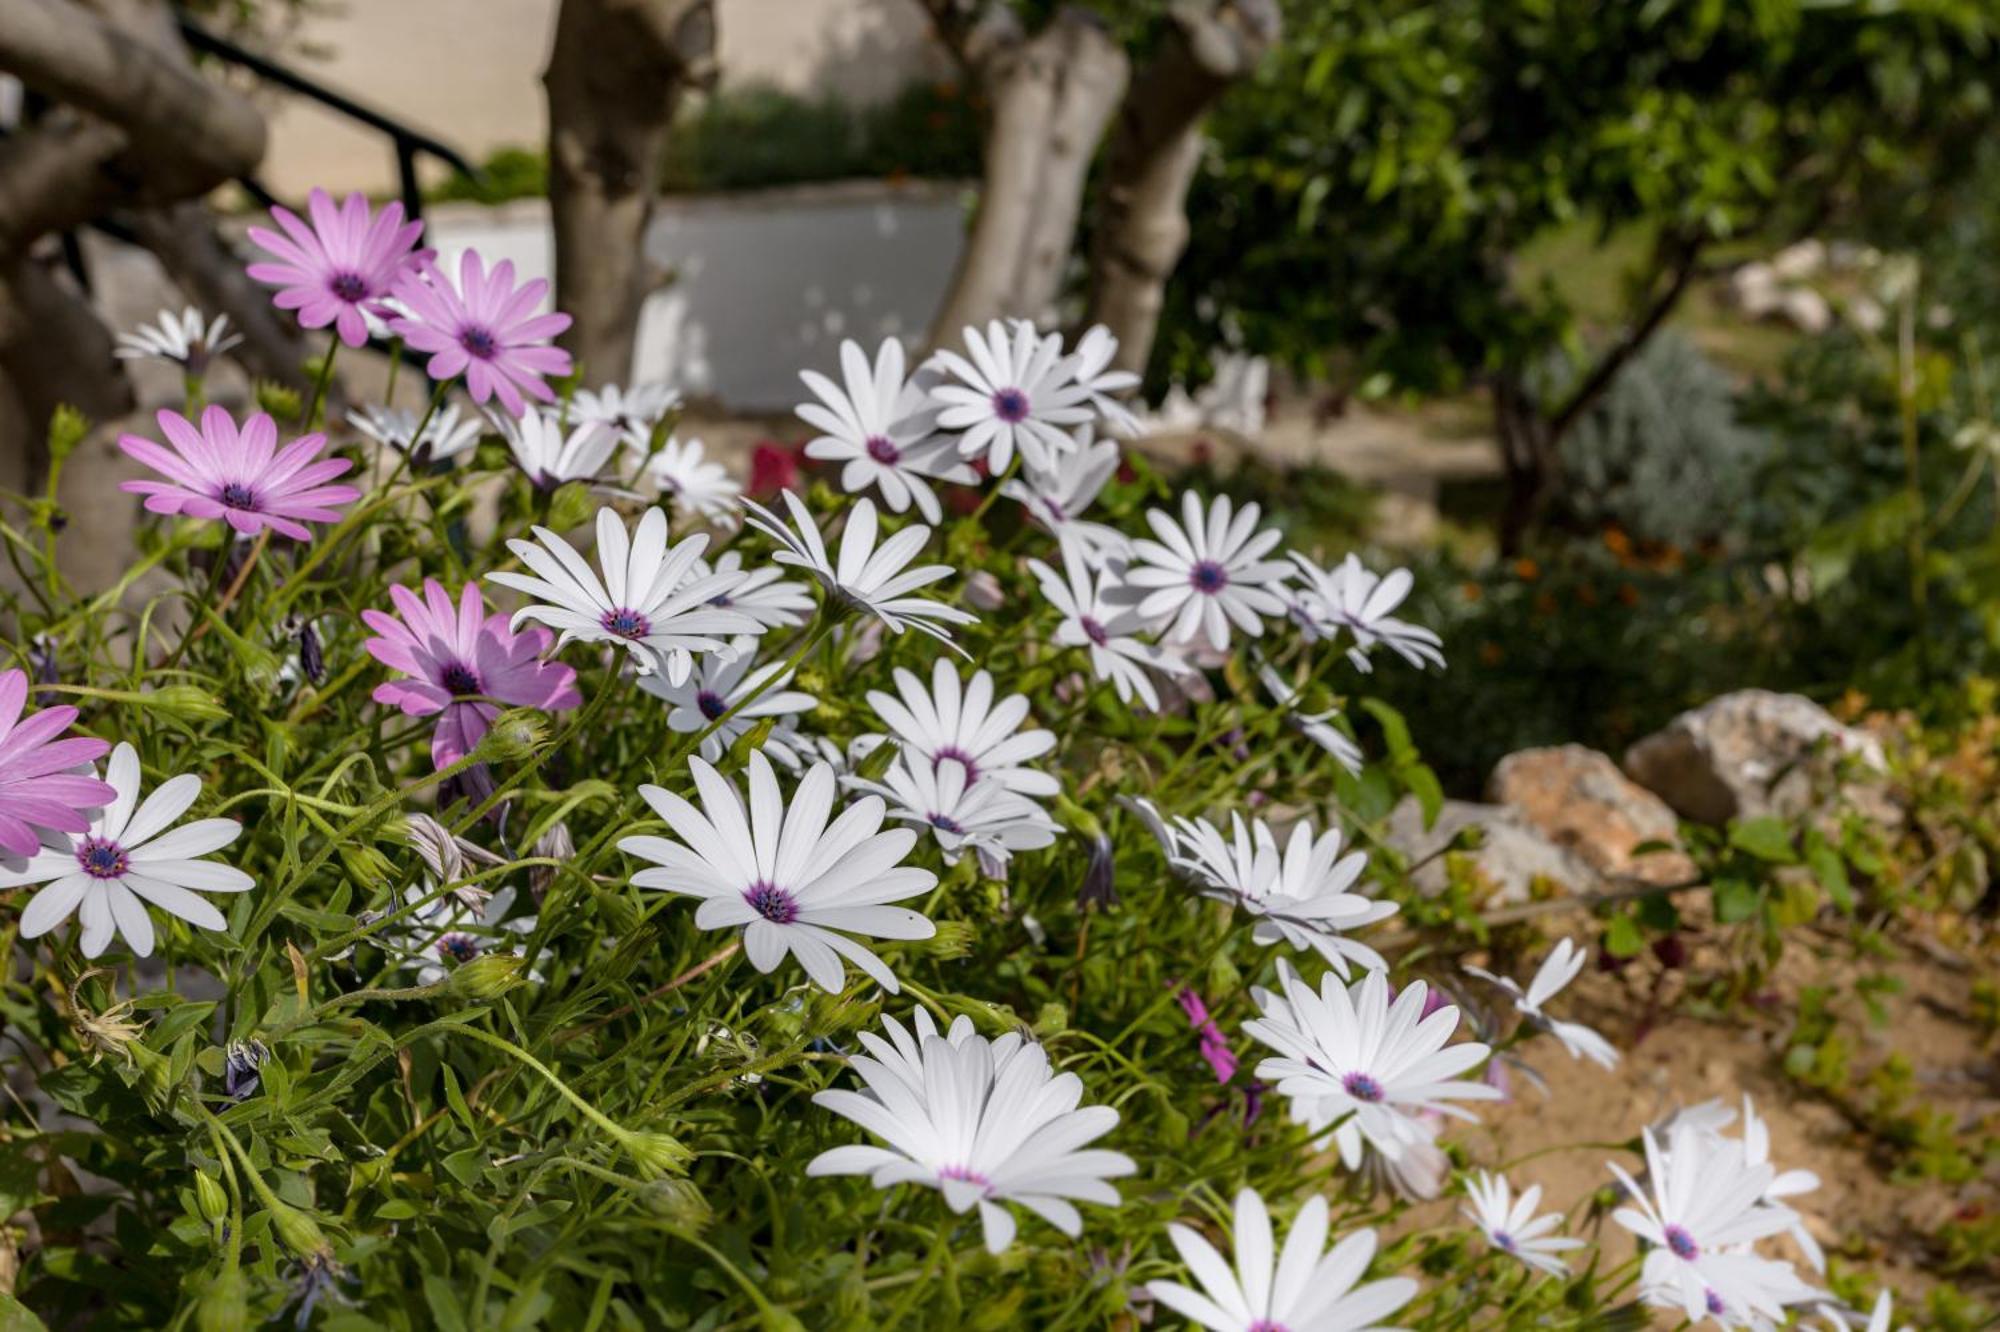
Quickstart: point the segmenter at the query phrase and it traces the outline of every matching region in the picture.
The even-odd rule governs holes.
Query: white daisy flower
[[[1880,1294],[1865,1323],[1864,1332],[1892,1332],[1893,1312],[1893,1302],[1891,1292],[1885,1288]],[[1860,1321],[1858,1315],[1850,1319],[1831,1313],[1824,1315],[1830,1332],[1848,1332]],[[1897,1332],[1913,1332],[1906,1326]]]
[[[1424,981],[1412,981],[1390,1001],[1386,974],[1371,970],[1350,988],[1329,970],[1316,993],[1288,966],[1280,965],[1282,996],[1253,992],[1264,1014],[1243,1024],[1245,1033],[1279,1053],[1260,1062],[1255,1073],[1293,1101],[1294,1118],[1315,1130],[1337,1126],[1336,1142],[1344,1131],[1390,1158],[1400,1157],[1408,1146],[1428,1138],[1412,1118],[1426,1111],[1473,1119],[1456,1101],[1500,1099],[1501,1091],[1483,1083],[1454,1080],[1488,1058],[1489,1046],[1475,1042],[1447,1045],[1459,1022],[1459,1010],[1450,1004],[1422,1018],[1429,994]]]
[[[1588,952],[1567,938],[1559,940],[1537,970],[1525,992],[1516,981],[1468,964],[1462,969],[1505,990],[1513,998],[1516,1009],[1529,1022],[1554,1036],[1574,1058],[1588,1058],[1608,1069],[1617,1066],[1619,1053],[1604,1037],[1586,1025],[1552,1019],[1543,1010],[1547,1002],[1573,982],[1588,961]]]
[[[958,457],[956,439],[936,433],[936,411],[925,392],[906,380],[904,347],[894,337],[883,341],[872,367],[859,344],[847,339],[840,348],[844,389],[814,371],[803,371],[800,378],[820,401],[797,406],[795,414],[822,433],[804,447],[808,458],[843,463],[839,485],[850,495],[875,486],[892,512],[903,513],[914,503],[927,523],[940,523],[943,509],[927,481],[934,479],[959,484],[978,484],[977,472]]]
[[[1079,543],[1092,556],[1125,555],[1130,551],[1131,540],[1112,526],[1080,519],[1117,470],[1122,452],[1114,441],[1092,442],[1089,425],[1078,429],[1075,448],[1056,455],[1048,468],[1025,466],[1019,477],[1003,482],[999,493],[1021,504],[1032,520],[1063,541]]]
[[[1712,1315],[1726,1322],[1742,1322],[1754,1316],[1783,1322],[1785,1305],[1811,1298],[1816,1293],[1797,1277],[1790,1264],[1758,1256],[1749,1246],[1788,1227],[1790,1212],[1762,1203],[1776,1172],[1768,1165],[1754,1166],[1747,1161],[1742,1144],[1681,1124],[1662,1141],[1650,1128],[1642,1132],[1651,1190],[1643,1188],[1617,1163],[1608,1164],[1636,1206],[1618,1207],[1612,1217],[1648,1245],[1641,1271],[1641,1297],[1651,1304],[1676,1310],[1695,1321]]]
[[[642,475],[653,482],[661,496],[670,496],[675,512],[683,518],[695,517],[713,523],[733,520],[739,504],[741,488],[722,463],[706,460],[704,443],[697,437],[683,441],[676,437],[670,438],[646,461]]]
[[[1818,1190],[1821,1182],[1816,1173],[1805,1169],[1778,1170],[1771,1159],[1769,1127],[1756,1113],[1751,1097],[1746,1092],[1743,1102],[1743,1143],[1746,1161],[1753,1167],[1770,1165],[1776,1173],[1763,1196],[1764,1203],[1785,1209],[1792,1216],[1787,1232],[1817,1271],[1824,1273],[1826,1269],[1825,1253],[1806,1226],[1803,1217],[1787,1200]]]
[[[1183,494],[1181,523],[1159,509],[1148,510],[1147,519],[1158,539],[1133,542],[1134,563],[1123,574],[1144,620],[1162,625],[1169,644],[1189,644],[1203,639],[1219,652],[1228,649],[1232,624],[1253,638],[1263,634],[1262,617],[1284,614],[1284,603],[1277,591],[1289,571],[1282,562],[1263,559],[1282,539],[1275,529],[1256,530],[1261,510],[1254,502],[1236,511],[1227,495],[1216,495],[1204,516],[1199,496],[1190,491]]]
[[[348,423],[378,446],[411,454],[413,462],[419,464],[453,459],[473,448],[482,436],[482,420],[475,416],[462,417],[457,404],[443,404],[432,414],[428,422],[422,422],[422,413],[408,409],[371,405],[349,412]],[[422,429],[420,448],[412,445],[421,422]]]
[[[1132,1174],[1137,1165],[1123,1153],[1086,1146],[1118,1125],[1119,1113],[1109,1106],[1079,1107],[1084,1085],[1074,1073],[1053,1073],[1044,1049],[1013,1032],[991,1040],[974,1032],[968,1018],[956,1018],[948,1036],[939,1036],[927,1012],[917,1010],[914,1040],[893,1018],[884,1018],[895,1045],[862,1037],[872,1054],[851,1056],[849,1063],[866,1090],[831,1089],[815,1094],[814,1103],[857,1124],[886,1145],[845,1145],[823,1152],[807,1165],[808,1176],[867,1175],[878,1190],[906,1183],[937,1189],[955,1214],[977,1208],[988,1252],[1000,1254],[1014,1241],[1017,1222],[1004,1204],[1019,1205],[1073,1238],[1081,1233],[1082,1219],[1072,1200],[1116,1207],[1121,1198],[1109,1179]]]
[[[1087,395],[1087,400],[1113,432],[1128,437],[1139,433],[1140,422],[1126,404],[1110,395],[1127,392],[1140,384],[1142,377],[1130,371],[1110,369],[1120,343],[1108,327],[1096,324],[1077,341],[1072,353],[1074,380]]]
[[[489,953],[525,958],[526,946],[521,941],[535,932],[539,920],[535,915],[506,919],[518,895],[511,886],[488,895],[474,908],[452,892],[427,903],[411,916],[411,927],[397,932],[386,943],[389,951],[398,955],[400,968],[414,973],[417,986],[431,986],[447,978],[453,970]],[[406,893],[407,902],[421,901],[435,893],[435,884],[411,887]],[[543,983],[542,973],[530,967],[524,975],[531,983]],[[535,960],[542,963],[551,955],[545,948]]]
[[[629,652],[641,674],[663,673],[672,684],[686,681],[693,668],[693,653],[725,651],[731,635],[761,633],[759,622],[740,611],[712,604],[715,598],[732,593],[745,579],[740,572],[714,572],[700,578],[692,568],[707,546],[707,535],[696,535],[669,547],[665,512],[649,508],[632,535],[613,508],[606,506],[598,511],[596,554],[602,579],[564,538],[543,527],[533,527],[534,541],[512,539],[506,544],[532,573],[494,572],[487,579],[538,600],[513,614],[511,626],[534,620],[560,632],[558,646],[573,640],[619,644]]]
[[[1260,945],[1287,944],[1295,950],[1313,948],[1345,981],[1350,961],[1369,971],[1384,971],[1388,965],[1377,951],[1340,933],[1377,923],[1397,913],[1399,905],[1350,891],[1367,867],[1367,855],[1357,851],[1342,857],[1343,837],[1336,827],[1315,839],[1309,820],[1296,823],[1281,855],[1275,835],[1262,819],[1247,826],[1239,815],[1232,815],[1232,837],[1228,839],[1207,820],[1175,819],[1176,847],[1169,860],[1203,886],[1204,894],[1238,906],[1258,919],[1252,937]]]
[[[1063,616],[1055,634],[1057,643],[1087,650],[1095,677],[1112,683],[1121,701],[1129,705],[1136,696],[1150,710],[1157,711],[1161,703],[1149,671],[1181,675],[1192,669],[1176,655],[1133,635],[1144,624],[1131,605],[1116,602],[1117,576],[1112,568],[1090,569],[1086,552],[1076,543],[1064,539],[1061,547],[1064,565],[1061,575],[1040,560],[1028,560],[1027,567],[1037,580],[1042,594]]]
[[[230,331],[228,315],[220,314],[207,323],[198,307],[189,304],[177,316],[170,310],[160,310],[152,324],[143,324],[129,332],[117,335],[114,356],[120,359],[157,359],[179,366],[185,375],[200,378],[206,374],[214,358],[242,343],[242,337]]]
[[[600,424],[612,430],[629,451],[642,457],[651,450],[653,432],[660,422],[681,403],[680,393],[665,384],[653,382],[624,387],[608,383],[597,390],[577,389],[569,403],[569,417],[576,421]]]
[[[1018,449],[1026,466],[1049,469],[1058,455],[1076,444],[1064,428],[1090,421],[1089,391],[1074,382],[1075,360],[1063,356],[1060,336],[1041,336],[1029,321],[1014,320],[1011,328],[994,319],[984,332],[968,326],[963,333],[968,358],[948,349],[937,352],[931,363],[958,382],[934,386],[931,395],[940,408],[938,423],[941,429],[960,432],[957,447],[962,458],[985,458],[990,475],[999,476],[1009,468]]]
[[[1372,1332],[1416,1295],[1419,1283],[1410,1278],[1394,1277],[1357,1286],[1375,1256],[1377,1241],[1373,1230],[1360,1230],[1343,1238],[1331,1251],[1325,1250],[1330,1228],[1326,1198],[1315,1194],[1298,1211],[1281,1251],[1276,1246],[1269,1211],[1260,1195],[1247,1187],[1234,1198],[1234,1267],[1207,1239],[1186,1224],[1172,1223],[1168,1233],[1184,1264],[1200,1284],[1201,1291],[1170,1281],[1151,1281],[1147,1288],[1158,1303],[1214,1332]]]
[[[987,779],[1026,796],[1054,796],[1062,789],[1058,777],[1023,765],[1055,748],[1056,736],[1045,728],[1021,729],[1029,714],[1029,701],[1018,693],[994,701],[995,683],[989,671],[977,670],[966,684],[948,660],[935,661],[929,691],[915,674],[899,666],[893,673],[900,699],[878,690],[867,693],[867,702],[906,752],[940,766],[949,759],[965,769],[967,786]]]
[[[90,830],[81,836],[43,829],[43,847],[18,868],[0,869],[0,888],[45,883],[21,911],[18,931],[23,939],[39,938],[76,913],[81,925],[80,948],[86,958],[97,958],[119,934],[139,957],[151,955],[156,937],[148,903],[205,930],[226,931],[226,918],[199,893],[240,893],[255,886],[253,877],[236,868],[201,858],[234,842],[242,830],[236,819],[199,819],[168,832],[200,795],[202,781],[190,773],[170,777],[141,803],[141,767],[134,747],[122,741],[110,754],[103,778],[117,794],[92,820]]]
[[[1300,694],[1268,664],[1260,664],[1258,674],[1266,691],[1286,714],[1286,723],[1327,753],[1349,774],[1360,775],[1365,758],[1358,744],[1330,723],[1339,715],[1339,708],[1331,708],[1315,713],[1307,713],[1300,705]]]
[[[803,625],[813,612],[815,603],[807,585],[783,580],[783,569],[771,564],[761,565],[745,573],[742,569],[743,553],[732,548],[718,555],[712,566],[707,560],[698,558],[690,568],[690,577],[700,579],[712,575],[742,575],[742,580],[729,590],[712,598],[709,604],[741,612],[767,628]]]
[[[594,482],[619,445],[616,435],[607,427],[586,421],[567,431],[555,412],[531,407],[518,419],[502,415],[492,419],[493,427],[503,436],[518,466],[538,490],[554,490],[571,481]]]
[[[1293,551],[1290,557],[1306,581],[1298,596],[1316,635],[1332,638],[1344,629],[1355,639],[1347,654],[1358,670],[1372,670],[1368,652],[1379,642],[1414,666],[1445,665],[1439,635],[1428,629],[1393,617],[1390,613],[1406,599],[1415,581],[1409,570],[1399,568],[1382,577],[1365,568],[1353,553],[1330,571],[1321,569],[1306,557]]]
[[[749,810],[735,786],[699,757],[688,760],[703,809],[662,788],[643,784],[638,792],[680,839],[679,843],[655,836],[628,836],[618,843],[622,851],[660,866],[635,872],[632,884],[703,898],[694,923],[703,930],[743,927],[744,953],[760,972],[770,973],[791,953],[819,987],[837,995],[845,986],[844,958],[893,994],[900,990],[895,976],[875,954],[851,936],[909,941],[934,937],[935,925],[915,910],[889,905],[931,891],[937,875],[902,863],[918,839],[912,829],[881,830],[886,808],[879,797],[867,796],[849,805],[829,826],[837,785],[832,767],[817,762],[805,774],[787,805],[769,761],[759,751],[749,756]]]
[[[1560,1226],[1563,1216],[1556,1212],[1535,1216],[1543,1193],[1539,1185],[1532,1185],[1515,1200],[1508,1179],[1479,1170],[1467,1178],[1468,1205],[1460,1209],[1480,1230],[1489,1245],[1536,1270],[1558,1277],[1567,1273],[1566,1263],[1555,1255],[1584,1246],[1581,1240],[1549,1234]]]
[[[782,493],[796,529],[754,501],[744,501],[752,524],[781,544],[775,560],[810,572],[835,599],[864,609],[897,635],[910,627],[931,636],[964,655],[944,625],[977,623],[977,617],[961,609],[908,595],[954,572],[945,564],[908,566],[930,537],[929,526],[909,524],[876,547],[879,521],[873,501],[863,498],[849,511],[837,565],[829,557],[823,537],[803,502],[790,489]]]
[[[888,802],[890,819],[926,827],[936,839],[948,864],[956,864],[966,849],[980,854],[983,865],[1003,867],[1014,852],[1041,849],[1052,845],[1060,829],[1039,805],[990,778],[970,782],[966,766],[953,762],[933,765],[919,757],[912,763],[908,754],[898,754],[878,782],[850,778],[850,786],[882,796]]]
[[[654,674],[639,677],[640,688],[669,704],[668,725],[676,733],[691,734],[715,727],[700,743],[701,756],[718,763],[741,736],[768,718],[777,719],[761,750],[790,769],[802,765],[798,751],[805,744],[792,724],[799,716],[819,706],[817,697],[787,687],[793,679],[783,660],[756,665],[757,638],[741,635],[730,644],[734,656],[705,656],[687,679],[675,685]]]

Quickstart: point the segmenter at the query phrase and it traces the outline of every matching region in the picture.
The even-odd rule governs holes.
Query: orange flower
[[[1534,612],[1537,616],[1546,617],[1555,615],[1558,610],[1558,604],[1554,595],[1546,591],[1539,594],[1535,599],[1533,605]]]
[[[1505,657],[1504,650],[1496,643],[1489,640],[1481,643],[1478,650],[1481,663],[1489,667],[1495,667],[1502,663]]]
[[[1617,594],[1620,601],[1627,607],[1636,607],[1640,600],[1640,593],[1632,583],[1620,583]]]
[[[1576,597],[1579,603],[1586,607],[1594,607],[1599,604],[1600,599],[1597,591],[1593,585],[1586,583],[1579,585],[1576,590]]]
[[[1483,590],[1480,585],[1475,582],[1467,581],[1461,585],[1461,596],[1468,602],[1479,602],[1483,595]]]
[[[1522,557],[1514,562],[1512,567],[1515,575],[1524,581],[1535,581],[1540,575],[1539,565],[1532,558]]]
[[[1633,546],[1629,537],[1620,527],[1612,526],[1603,531],[1602,540],[1607,550],[1622,559],[1630,555]]]

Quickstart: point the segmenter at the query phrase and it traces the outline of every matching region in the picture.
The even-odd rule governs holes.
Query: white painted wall
[[[739,412],[787,411],[802,398],[797,372],[804,367],[836,372],[838,344],[846,336],[870,343],[888,335],[921,339],[938,307],[964,240],[963,192],[951,186],[852,183],[663,202],[647,241],[650,258],[677,275],[671,285],[649,298],[641,323],[635,380],[661,379]],[[523,201],[495,209],[451,205],[431,211],[428,235],[448,262],[467,246],[477,248],[490,264],[511,258],[522,278],[551,274],[552,250],[545,202]]]

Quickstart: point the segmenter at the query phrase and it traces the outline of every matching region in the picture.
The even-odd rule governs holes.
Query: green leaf
[[[1644,946],[1644,935],[1633,915],[1622,913],[1614,916],[1608,921],[1604,937],[1604,948],[1615,958],[1627,958],[1637,955]]]
[[[470,1332],[463,1313],[458,1304],[452,1284],[443,1276],[431,1274],[423,1278],[423,1293],[436,1327],[442,1332]]]
[[[476,1122],[463,1096],[458,1077],[448,1063],[440,1066],[446,1101],[455,1117],[470,1131],[476,1131]]]
[[[1845,861],[1840,854],[1817,830],[1808,830],[1804,846],[1806,863],[1834,905],[1844,913],[1853,914],[1854,899]]]
[[[0,1293],[0,1332],[47,1332],[45,1324],[35,1315],[10,1294]]]
[[[1793,842],[1792,828],[1779,818],[1766,816],[1736,823],[1730,828],[1729,841],[1732,846],[1766,862],[1782,864],[1797,863],[1798,857]]]
[[[1726,924],[1739,923],[1753,917],[1759,909],[1761,896],[1758,888],[1749,882],[1738,879],[1720,879],[1713,885],[1713,899],[1717,922]]]

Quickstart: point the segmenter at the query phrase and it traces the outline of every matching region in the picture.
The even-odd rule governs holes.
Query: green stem
[[[323,407],[332,376],[332,372],[340,342],[337,334],[329,333],[327,350],[321,361],[321,366],[310,398],[304,408],[298,428],[303,432],[309,431]]]

